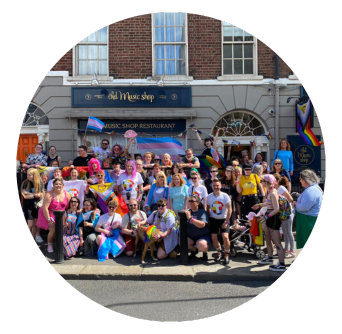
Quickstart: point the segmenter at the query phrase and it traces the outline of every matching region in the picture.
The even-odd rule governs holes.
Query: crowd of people
[[[109,150],[109,140],[103,139],[100,147],[89,148],[85,145],[78,146],[78,157],[68,162],[70,172],[67,180],[83,182],[84,193],[74,196],[65,190],[61,169],[61,157],[57,155],[56,147],[51,146],[45,155],[42,144],[37,144],[34,153],[29,155],[23,166],[26,170],[27,176],[21,187],[24,214],[31,232],[37,243],[44,241],[40,234],[41,229],[48,230],[47,241],[47,252],[54,252],[55,225],[54,210],[65,210],[63,222],[63,249],[66,260],[76,256],[90,256],[98,254],[98,259],[102,261],[107,258],[109,252],[115,257],[124,252],[129,257],[136,253],[135,242],[139,228],[153,225],[162,232],[155,236],[158,259],[177,256],[179,212],[185,212],[187,220],[188,248],[192,259],[201,251],[203,261],[207,261],[210,242],[217,251],[216,261],[228,265],[230,261],[229,255],[231,247],[229,237],[230,230],[244,222],[248,222],[248,215],[252,212],[257,213],[264,207],[262,218],[267,250],[267,254],[258,264],[270,265],[269,269],[275,271],[286,271],[285,259],[295,257],[295,241],[292,229],[293,221],[296,216],[297,236],[297,248],[303,247],[313,228],[319,212],[323,196],[317,175],[312,170],[303,170],[300,174],[300,181],[304,191],[301,195],[291,193],[291,177],[293,173],[293,159],[289,144],[286,139],[282,139],[270,167],[260,152],[251,160],[248,149],[241,151],[241,156],[229,156],[232,148],[228,147],[227,166],[223,169],[213,165],[207,171],[209,176],[203,177],[204,168],[200,168],[200,161],[191,148],[187,149],[184,157],[180,157],[176,163],[167,152],[161,157],[147,151],[143,156],[134,156],[134,144],[129,154],[130,145],[136,139],[130,139],[126,148],[116,144]],[[92,185],[103,185],[114,184],[105,206],[100,206],[98,196],[92,189]],[[212,156],[216,150],[217,135],[213,138],[208,137],[203,142],[197,133],[203,149],[202,156]],[[286,198],[292,212],[284,219],[280,218],[279,198]],[[55,167],[51,181],[46,172],[39,173],[37,166],[48,166]],[[86,176],[81,180],[77,167],[87,167]],[[274,264],[273,254],[275,249],[278,255],[278,263]],[[281,240],[284,235],[284,248]]]

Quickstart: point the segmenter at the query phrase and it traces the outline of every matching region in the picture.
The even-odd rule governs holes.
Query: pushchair
[[[258,259],[262,259],[266,256],[264,249],[262,249],[263,245],[261,246],[254,243],[253,235],[249,232],[251,227],[244,223],[246,229],[243,231],[236,230],[232,225],[230,228],[229,238],[231,246],[230,247],[230,256],[235,258],[238,250],[246,250],[251,253],[255,254]],[[246,220],[239,219],[239,222],[248,223],[248,221]]]

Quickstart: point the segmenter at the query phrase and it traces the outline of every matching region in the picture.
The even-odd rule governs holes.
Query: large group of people
[[[41,229],[48,230],[47,241],[47,252],[54,252],[55,225],[54,210],[65,210],[63,222],[63,246],[65,258],[69,259],[76,255],[81,256],[97,255],[102,260],[106,259],[105,249],[115,257],[123,253],[131,257],[136,253],[135,242],[139,228],[153,225],[162,232],[156,236],[157,254],[158,259],[177,256],[179,212],[185,212],[187,220],[189,258],[195,258],[198,252],[202,252],[202,260],[207,261],[210,242],[217,251],[216,261],[229,264],[230,243],[229,230],[241,222],[248,222],[248,216],[251,212],[258,213],[264,206],[266,211],[262,215],[267,250],[267,254],[258,264],[270,264],[269,270],[286,271],[285,259],[295,257],[295,241],[292,228],[295,215],[297,220],[297,248],[302,248],[309,237],[318,215],[323,197],[318,177],[312,170],[303,170],[300,174],[300,181],[304,191],[298,199],[291,195],[291,177],[293,173],[293,159],[289,144],[286,139],[282,139],[270,167],[266,162],[262,153],[257,153],[254,159],[250,159],[248,150],[241,151],[241,156],[230,156],[231,146],[228,150],[227,166],[223,169],[213,165],[207,170],[208,176],[205,180],[200,172],[200,161],[191,148],[187,149],[184,157],[179,157],[175,163],[167,152],[161,157],[147,151],[143,156],[134,157],[134,144],[129,155],[129,148],[134,139],[130,139],[126,148],[116,143],[110,150],[108,139],[103,139],[100,147],[88,148],[84,137],[84,145],[78,146],[78,156],[68,163],[70,171],[67,181],[62,178],[61,157],[57,155],[56,147],[51,146],[47,154],[42,153],[42,143],[37,144],[34,153],[29,155],[24,165],[28,178],[22,183],[23,209],[31,234],[38,243],[44,242],[40,234]],[[203,142],[198,132],[196,133],[203,149],[201,156],[208,155],[213,157],[219,129],[215,138],[206,138]],[[76,196],[64,190],[64,182],[78,180],[84,183],[84,194]],[[113,184],[105,205],[100,205],[99,195],[90,186]],[[285,220],[280,219],[279,199],[285,197],[292,211]],[[51,181],[46,172],[39,173],[36,167],[48,165],[55,167]],[[86,175],[81,181],[77,167],[87,167]],[[278,263],[274,265],[273,254],[275,248],[278,255]],[[285,243],[284,248],[280,240],[283,233]]]

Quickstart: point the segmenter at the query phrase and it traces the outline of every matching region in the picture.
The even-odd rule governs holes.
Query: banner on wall
[[[306,143],[300,135],[288,135],[287,139],[290,145],[293,156],[293,162],[294,166],[293,175],[290,179],[295,182],[299,182],[300,172],[305,169],[310,169],[314,171],[319,176],[321,176],[321,146],[313,146]],[[318,140],[322,139],[317,135]]]

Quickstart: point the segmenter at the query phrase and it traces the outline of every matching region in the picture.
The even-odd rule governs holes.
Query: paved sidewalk
[[[60,264],[54,263],[54,253],[47,253],[46,249],[47,245],[45,243],[40,245],[40,249],[56,271],[65,279],[74,279],[95,280],[99,279],[116,280],[140,280],[145,281],[149,280],[168,281],[220,281],[253,280],[268,280],[275,281],[282,273],[269,271],[269,265],[257,265],[259,259],[252,253],[245,250],[238,250],[237,255],[232,257],[228,266],[215,262],[216,252],[211,244],[208,256],[208,261],[204,262],[200,260],[202,253],[198,254],[196,259],[189,259],[188,265],[182,265],[180,254],[174,259],[169,259],[154,261],[151,257],[148,250],[145,260],[147,264],[141,265],[141,253],[137,252],[137,257],[127,257],[124,253],[115,259],[110,255],[109,259],[103,262],[99,262],[96,257],[75,257]],[[285,263],[288,270],[294,259],[289,259],[285,258]],[[275,265],[278,261],[278,258],[275,254],[274,259]],[[300,251],[296,252],[298,257]]]

